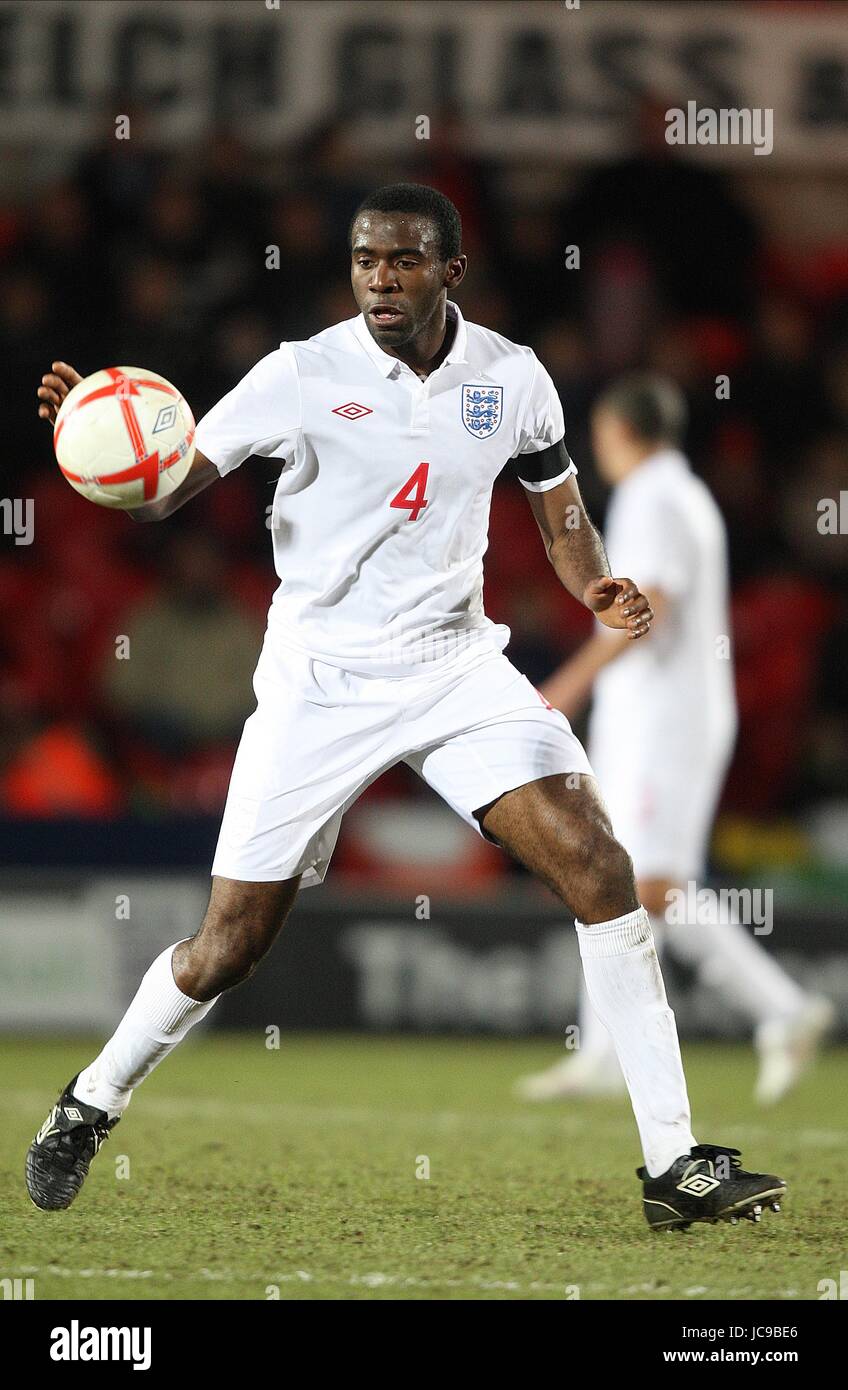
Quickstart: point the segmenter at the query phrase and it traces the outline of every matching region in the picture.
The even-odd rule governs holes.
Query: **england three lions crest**
[[[502,420],[503,388],[500,386],[482,386],[462,384],[462,421],[467,430],[477,438],[488,438],[496,432]]]

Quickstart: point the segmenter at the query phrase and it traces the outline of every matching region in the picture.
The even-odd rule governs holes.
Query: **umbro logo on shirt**
[[[351,420],[360,418],[368,414],[373,413],[372,409],[351,401],[341,406],[334,408],[332,412]]]

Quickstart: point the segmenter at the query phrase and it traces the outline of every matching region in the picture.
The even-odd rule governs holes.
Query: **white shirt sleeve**
[[[529,490],[539,492],[553,488],[578,471],[570,458],[565,469],[558,466],[552,476],[550,467],[541,469],[532,462],[532,456],[552,447],[564,439],[565,429],[563,410],[558,393],[549,373],[532,351],[533,373],[529,395],[520,428],[515,470],[524,486]]]
[[[230,392],[221,399],[199,422],[196,433],[196,447],[225,475],[239,466],[251,455],[285,458],[290,455],[302,423],[301,401],[296,361],[291,347],[285,342],[279,348],[261,359]]]

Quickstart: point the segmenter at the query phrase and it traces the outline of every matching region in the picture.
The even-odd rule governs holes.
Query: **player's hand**
[[[603,624],[611,628],[625,630],[629,640],[637,640],[648,633],[654,616],[650,603],[631,579],[602,576],[588,583],[584,591],[583,602],[599,619]]]
[[[36,390],[39,401],[38,416],[53,424],[59,409],[69,391],[83,379],[75,369],[66,363],[54,360],[51,372],[42,376],[42,385]]]

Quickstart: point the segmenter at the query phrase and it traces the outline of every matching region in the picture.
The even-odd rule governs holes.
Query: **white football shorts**
[[[634,763],[613,739],[608,745],[591,742],[592,762],[616,837],[631,855],[637,879],[666,879],[682,883],[702,878],[705,871],[712,827],[728,764],[728,750],[723,748],[712,755],[707,750],[694,748],[674,759],[657,756],[651,763],[644,757]]]
[[[266,639],[253,682],[259,707],[247,720],[237,752],[211,874],[243,881],[280,881],[302,874],[301,887],[319,884],[326,875],[344,813],[380,774],[401,760],[409,764],[477,833],[484,834],[473,814],[505,792],[547,775],[570,772],[593,775],[587,756],[564,715],[550,708],[536,689],[500,652],[487,650],[452,657],[439,671],[390,678],[352,673],[292,648],[281,649]]]

